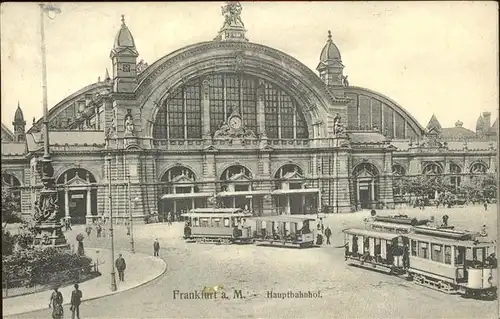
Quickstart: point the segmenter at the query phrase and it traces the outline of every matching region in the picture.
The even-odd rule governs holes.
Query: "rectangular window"
[[[347,97],[352,100],[350,100],[347,106],[347,128],[350,129],[357,129],[358,127],[358,95],[354,94],[347,94]]]
[[[186,87],[186,112],[187,134],[187,138],[192,139],[201,138],[201,128],[202,124],[201,119],[201,109],[200,86],[197,80],[191,85]]]
[[[183,93],[182,89],[176,92],[171,100],[168,101],[169,125],[169,138],[174,139],[184,139],[184,112]]]
[[[447,264],[451,264],[451,256],[452,248],[453,247],[445,245],[447,246],[444,246],[444,251],[445,263]]]
[[[216,75],[212,77],[212,82],[209,88],[210,110],[210,129],[212,134],[220,128],[221,124],[225,121],[224,110],[224,83],[222,75]]]
[[[360,95],[362,96],[359,96],[359,110],[358,108],[359,114],[359,128],[364,130],[372,128],[371,127],[370,123],[371,115],[371,105],[370,98],[365,96]]]
[[[381,119],[381,102],[373,99],[371,99],[372,117],[372,128],[375,127],[381,132],[382,124]]]
[[[437,244],[431,244],[431,260],[438,262],[443,262],[443,245]]]
[[[240,114],[240,98],[239,77],[232,75],[226,75],[225,79],[226,91],[226,95],[227,117],[233,112],[231,111],[237,110]]]
[[[455,266],[462,265],[464,264],[465,256],[465,247],[455,247]]]
[[[304,139],[308,137],[308,133],[307,124],[301,111],[297,109],[297,107],[295,104],[296,122],[296,137],[300,139],[300,137]]]
[[[419,252],[418,257],[426,259],[428,259],[428,243],[419,241],[418,243],[419,247]]]
[[[281,138],[286,139],[294,139],[294,108],[293,103],[290,97],[283,92],[280,92],[281,98],[280,112],[281,120]]]
[[[242,89],[242,115],[245,127],[251,130],[255,133],[257,133],[257,115],[256,94],[255,81],[252,79],[242,79],[241,83]]]
[[[265,126],[268,137],[272,139],[278,139],[278,94],[277,90],[273,88],[270,84],[266,83],[265,86]]]
[[[417,256],[417,241],[413,240],[411,242],[411,255],[413,256]]]

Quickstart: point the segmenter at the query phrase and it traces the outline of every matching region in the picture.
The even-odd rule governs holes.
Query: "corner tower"
[[[24,120],[24,116],[21,108],[19,103],[18,101],[18,106],[15,113],[14,120],[12,123],[14,128],[15,142],[20,142],[25,141],[25,129],[26,121]]]
[[[340,52],[336,45],[333,43],[332,38],[331,31],[328,31],[328,38],[326,43],[321,52],[319,65],[316,68],[319,73],[320,78],[330,87],[335,89],[336,88],[340,89],[347,85],[347,78],[343,74],[344,65],[342,63]]]
[[[122,24],[120,29],[116,36],[113,49],[111,50],[110,57],[112,59],[113,67],[113,91],[123,93],[133,92],[137,85],[137,62],[138,52],[135,46],[134,38],[125,23],[124,15],[122,15]]]

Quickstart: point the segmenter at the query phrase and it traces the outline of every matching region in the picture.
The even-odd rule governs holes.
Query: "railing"
[[[94,274],[99,273],[99,265],[105,264],[105,261],[100,261],[89,264],[90,272],[87,267],[82,267],[74,268],[59,272],[48,274],[47,275],[57,279],[58,274],[75,272],[74,278],[66,280],[63,282],[56,280],[46,283],[41,284],[37,283],[30,283],[31,279],[27,277],[13,280],[2,280],[2,298],[8,298],[30,294],[31,294],[43,291],[50,290],[54,284],[62,285],[75,283],[85,279],[84,274]]]

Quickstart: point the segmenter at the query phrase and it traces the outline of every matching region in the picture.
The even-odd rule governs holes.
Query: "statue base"
[[[56,222],[43,222],[35,226],[37,233],[34,240],[34,245],[39,247],[48,248],[70,249],[70,246],[67,241],[62,231],[63,226]]]

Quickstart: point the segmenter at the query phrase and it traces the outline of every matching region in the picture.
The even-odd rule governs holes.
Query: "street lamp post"
[[[131,178],[130,174],[127,174],[128,188],[129,209],[129,218],[130,236],[131,252],[134,253],[135,253],[134,243],[133,230],[133,225],[132,206],[131,186]],[[134,205],[136,201],[134,199]]]
[[[109,194],[109,206],[110,226],[109,231],[110,235],[111,247],[111,290],[116,292],[117,288],[115,274],[114,242],[113,224],[112,203],[112,192],[111,179],[112,181],[111,174],[111,165],[112,159],[110,155],[108,153],[107,159],[106,159],[108,163],[108,181],[109,181],[108,185],[109,189],[108,188]]]
[[[34,241],[35,245],[45,247],[52,246],[50,247],[70,248],[61,230],[62,226],[59,221],[59,207],[57,203],[57,191],[55,187],[54,170],[50,153],[49,142],[48,113],[47,90],[46,54],[45,45],[45,41],[44,18],[45,14],[56,13],[61,13],[60,9],[54,6],[46,4],[39,4],[40,12],[40,21],[42,76],[43,131],[44,149],[44,153],[42,158],[37,164],[37,168],[40,174],[43,186],[38,199],[35,203],[33,218],[35,220],[38,233]]]

